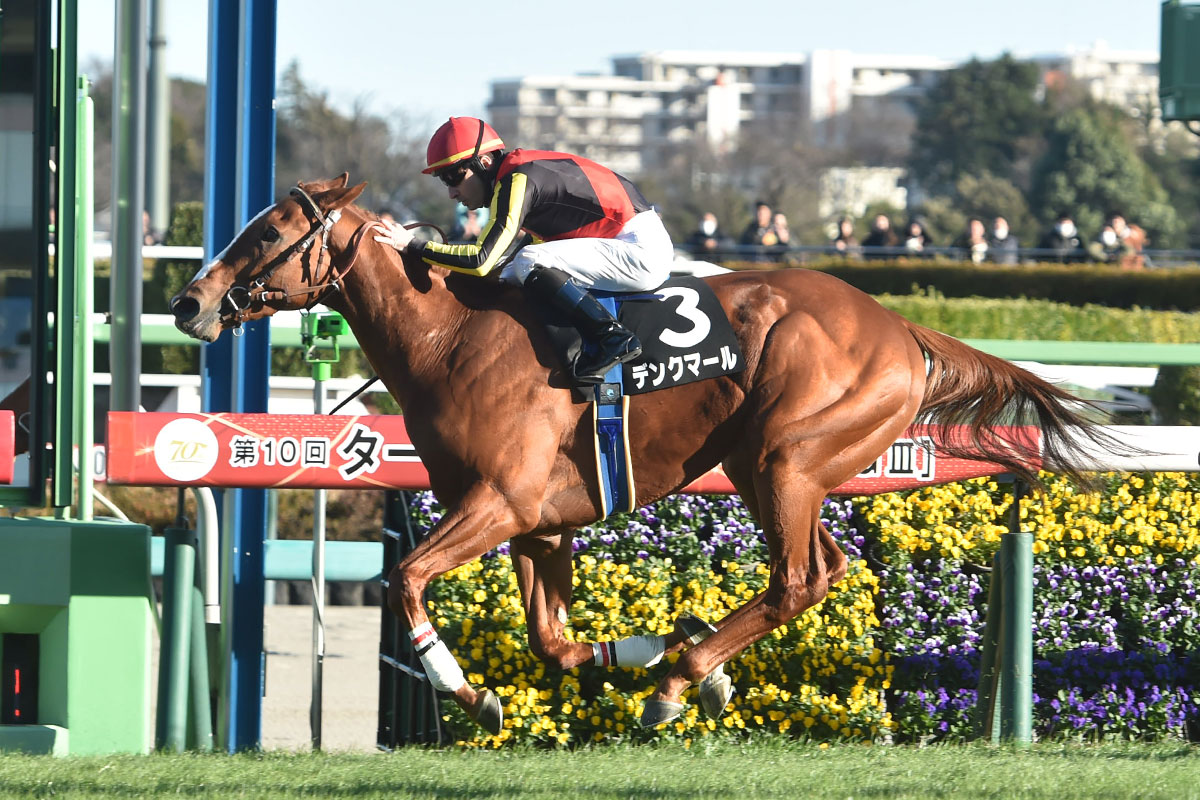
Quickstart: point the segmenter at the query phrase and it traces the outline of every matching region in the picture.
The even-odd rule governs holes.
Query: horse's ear
[[[344,173],[338,177],[307,182],[303,181],[298,181],[298,186],[312,196],[337,188],[345,187],[348,181],[348,173]]]
[[[312,195],[338,188],[345,188],[348,184],[349,175],[348,172],[344,172],[333,178],[311,181],[312,182],[299,181],[298,185],[308,193]]]
[[[323,204],[327,212],[343,208],[356,200],[366,188],[368,183],[364,182],[348,188],[333,189],[328,192],[326,197],[322,198]],[[344,173],[342,178],[348,178],[348,174]]]

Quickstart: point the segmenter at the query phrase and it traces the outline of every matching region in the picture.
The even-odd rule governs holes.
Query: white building
[[[733,139],[744,126],[756,123],[781,124],[819,145],[842,146],[869,126],[868,136],[907,139],[915,116],[913,105],[954,62],[931,57],[864,54],[843,50],[815,50],[808,53],[661,51],[613,57],[613,75],[534,76],[494,81],[487,114],[502,136],[523,147],[574,151],[632,176],[655,166],[680,142],[703,141],[719,149]],[[1068,78],[1082,82],[1094,96],[1130,110],[1157,107],[1157,54],[1112,51],[1101,42],[1086,51],[1036,57],[1047,83]]]
[[[930,86],[939,72],[954,66],[952,62],[924,57],[890,57],[853,54],[848,51],[820,50],[807,53],[665,51],[613,57],[613,75],[536,76],[494,81],[488,108],[489,119],[501,134],[525,147],[573,151],[631,175],[658,164],[674,144],[702,139],[718,149],[735,137],[744,125],[758,122],[779,123],[810,134],[818,144],[842,144],[848,132],[846,119],[855,104],[894,105],[911,115],[910,102]]]
[[[825,220],[844,215],[859,219],[865,215],[868,206],[879,203],[902,209],[907,207],[908,196],[907,189],[902,185],[905,169],[898,167],[837,167],[828,169],[821,177],[818,215]]]
[[[1070,50],[1065,54],[1038,55],[1030,59],[1042,67],[1042,83],[1050,87],[1067,79],[1085,87],[1093,98],[1116,106],[1132,116],[1140,116],[1158,109],[1158,76],[1159,54],[1153,51],[1133,51],[1111,50],[1105,41],[1099,41],[1086,50]]]

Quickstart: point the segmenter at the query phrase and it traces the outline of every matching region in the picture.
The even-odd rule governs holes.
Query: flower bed
[[[825,601],[736,657],[727,665],[738,692],[730,711],[718,722],[702,716],[692,689],[683,718],[652,732],[637,726],[640,707],[666,668],[605,670],[592,667],[552,672],[529,653],[519,592],[505,548],[453,571],[430,587],[430,613],[474,684],[492,687],[506,704],[506,729],[496,738],[481,733],[450,703],[444,705],[451,726],[467,745],[497,746],[517,740],[557,745],[616,739],[643,741],[663,737],[686,739],[759,730],[829,740],[922,740],[971,735],[990,560],[1004,531],[1011,495],[993,481],[982,479],[910,492],[826,503],[821,518],[849,556],[849,571]],[[1047,496],[1022,501],[1025,528],[1035,530],[1035,726],[1040,734],[1195,736],[1200,707],[1197,589],[1200,579],[1200,482],[1188,475],[1109,476],[1105,493],[1081,496],[1066,480],[1056,480]],[[679,496],[581,531],[576,540],[575,587],[567,635],[588,642],[670,630],[675,616],[686,611],[717,621],[765,586],[767,556],[761,533],[737,497]],[[414,512],[426,526],[440,513],[426,494]]]
[[[1026,498],[1021,507],[1022,528],[1034,531],[1034,724],[1040,734],[1163,736],[1196,736],[1195,722],[1200,711],[1197,586],[1200,582],[1200,537],[1197,533],[1199,481],[1190,475],[1107,475],[1105,491],[1085,496],[1065,479],[1055,480],[1046,496]],[[890,701],[899,736],[908,740],[969,735],[979,672],[979,649],[986,607],[987,565],[998,547],[1012,496],[994,481],[980,480],[867,499],[866,521],[878,544],[882,645],[896,669]]]

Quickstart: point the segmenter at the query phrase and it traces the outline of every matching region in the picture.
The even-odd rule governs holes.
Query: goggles
[[[469,169],[464,166],[458,166],[435,173],[435,175],[445,186],[453,188],[459,186],[465,178]]]

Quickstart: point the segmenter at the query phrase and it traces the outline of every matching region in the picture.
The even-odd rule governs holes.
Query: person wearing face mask
[[[954,242],[953,246],[961,252],[963,256],[975,264],[981,264],[986,259],[989,247],[985,226],[982,220],[978,218],[970,218],[964,231]]]
[[[1095,240],[1088,244],[1088,254],[1092,261],[1100,263],[1116,263],[1120,261],[1124,253],[1124,244],[1111,222],[1105,224]]]
[[[934,244],[923,221],[914,217],[906,226],[903,244],[906,256],[920,258],[932,258],[933,254],[927,251]]]
[[[1110,214],[1096,239],[1088,244],[1088,254],[1093,262],[1118,265],[1123,269],[1140,269],[1145,267],[1144,255],[1140,252],[1145,240],[1145,232],[1138,226],[1129,224],[1121,214]]]
[[[1108,217],[1099,237],[1098,241],[1104,249],[1105,261],[1119,265],[1122,269],[1143,269],[1146,265],[1143,249],[1146,240],[1145,231],[1137,225],[1128,223],[1121,213],[1112,213]]]
[[[1046,261],[1056,261],[1060,263],[1077,263],[1085,259],[1086,253],[1075,225],[1071,216],[1067,214],[1061,214],[1057,217],[1054,227],[1040,240],[1038,259]]]
[[[771,229],[776,238],[776,243],[775,247],[776,253],[775,260],[780,261],[786,260],[785,254],[790,244],[790,232],[786,215],[777,211],[773,216]]]
[[[690,236],[686,243],[689,251],[698,258],[710,257],[714,258],[722,256],[721,251],[727,250],[731,243],[720,229],[718,220],[715,214],[711,212],[705,212],[699,221],[696,229]]]
[[[1020,244],[1018,239],[1011,231],[1007,220],[1002,216],[998,216],[993,220],[991,233],[988,238],[988,256],[992,262],[1001,265],[1015,265],[1019,263],[1019,252]]]

